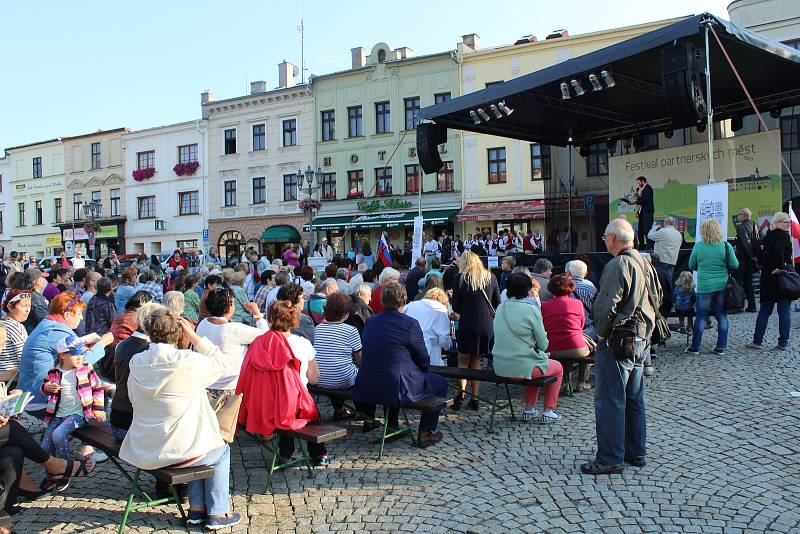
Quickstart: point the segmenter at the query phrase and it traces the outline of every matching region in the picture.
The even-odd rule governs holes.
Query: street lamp
[[[313,197],[314,193],[321,188],[323,173],[322,168],[318,167],[315,172],[309,165],[304,173],[300,168],[296,173],[298,188],[300,192],[304,193],[307,196],[299,203],[299,207],[302,209],[308,220],[309,228],[309,256],[312,254],[315,247],[314,239],[315,235],[312,226],[313,219],[317,211],[321,206],[320,202]]]
[[[88,239],[89,249],[91,253],[89,257],[94,259],[95,253],[94,255],[95,235],[98,228],[95,222],[96,219],[100,217],[102,205],[100,200],[94,199],[90,202],[84,203],[83,208],[85,217],[90,221],[85,227]]]

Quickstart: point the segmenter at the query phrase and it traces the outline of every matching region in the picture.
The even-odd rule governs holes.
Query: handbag
[[[725,290],[725,305],[726,311],[740,310],[745,307],[745,293],[742,286],[735,277],[728,272],[728,277]],[[729,264],[730,249],[729,245],[725,242],[725,252],[726,270]]]
[[[800,274],[790,268],[782,269],[778,277],[778,282],[782,295],[783,295],[793,300],[800,298]]]
[[[227,443],[233,442],[238,422],[238,417],[243,398],[243,394],[225,394],[219,397],[214,397],[209,394],[208,398],[212,408],[217,416],[222,439]]]
[[[652,344],[657,345],[663,345],[671,336],[671,331],[668,323],[665,317],[656,309],[656,318],[654,330],[651,337]]]

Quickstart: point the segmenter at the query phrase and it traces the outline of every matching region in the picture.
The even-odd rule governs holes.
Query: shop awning
[[[265,243],[299,243],[301,238],[295,227],[287,225],[277,225],[266,229],[261,236],[261,241]]]
[[[353,219],[353,215],[347,215],[345,216],[317,217],[311,223],[315,231],[316,230],[334,230],[346,228]],[[307,231],[309,225],[305,224],[303,229]]]
[[[543,200],[526,200],[524,201],[514,201],[479,203],[467,204],[461,211],[458,216],[458,221],[496,220],[507,219],[513,220],[528,219],[537,219],[545,217],[545,205]]]
[[[348,224],[347,228],[379,228],[383,226],[411,226],[418,212],[413,211],[411,212],[381,213],[377,214],[368,214],[358,215],[352,218],[352,221]],[[422,212],[424,222],[431,224],[441,224],[446,222],[459,211],[455,209],[449,210],[431,210]]]

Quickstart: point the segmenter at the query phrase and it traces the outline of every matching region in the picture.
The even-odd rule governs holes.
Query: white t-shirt
[[[303,337],[292,334],[290,334],[287,339],[295,357],[301,362],[300,373],[300,377],[303,384],[307,389],[308,381],[308,376],[309,362],[315,358],[315,350],[310,341]]]
[[[219,325],[211,323],[208,319],[204,319],[198,325],[196,331],[199,336],[208,338],[212,343],[218,347],[225,357],[226,374],[208,388],[210,389],[227,390],[235,390],[247,347],[251,343],[258,337],[269,330],[269,326],[265,318],[257,321],[255,328],[235,321]]]
[[[83,413],[83,408],[79,397],[77,393],[77,381],[75,369],[67,370],[62,370],[60,397],[56,417],[64,418],[73,415],[78,415]]]
[[[72,266],[77,269],[81,268],[85,268],[86,264],[85,265],[85,260],[82,258],[73,257],[72,262]]]

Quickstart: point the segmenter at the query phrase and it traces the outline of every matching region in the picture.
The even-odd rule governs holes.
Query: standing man
[[[424,258],[421,257],[416,260],[413,268],[408,273],[406,279],[406,283],[407,297],[409,302],[413,301],[419,292],[419,281],[425,277],[426,271],[426,262]]]
[[[532,249],[534,254],[540,254],[544,252],[544,237],[540,233],[538,228],[537,228],[531,238]]]
[[[85,260],[82,258],[80,249],[76,248],[74,254],[74,256],[71,263],[74,268],[77,269],[85,268]]]
[[[435,240],[431,234],[427,235],[427,240],[423,247],[423,255],[425,259],[427,268],[430,268],[430,263],[433,258],[438,256],[439,250],[439,243]]]
[[[739,211],[737,218],[739,223],[736,230],[735,252],[739,263],[739,267],[736,273],[736,278],[743,286],[747,302],[746,312],[756,312],[756,307],[753,283],[753,274],[757,267],[757,258],[759,243],[759,236],[757,227],[751,219],[752,213],[748,208],[744,208]]]
[[[667,279],[671,285],[674,279],[674,272],[683,238],[682,234],[675,228],[675,221],[673,217],[669,216],[663,220],[663,225],[654,227],[647,235],[647,239],[654,244],[654,252],[660,259],[656,268],[662,269],[667,276]]]
[[[638,230],[638,248],[643,249],[649,246],[648,239],[648,235],[653,225],[654,217],[654,206],[653,189],[647,182],[647,178],[643,176],[639,176],[636,180],[637,186],[637,194],[633,200],[622,199],[623,201],[640,206],[640,210],[638,215],[639,219]]]
[[[452,240],[448,234],[446,230],[442,230],[441,261],[444,264],[449,264],[453,255],[452,254]]]
[[[10,274],[13,272],[23,272],[23,268],[21,263],[19,260],[19,255],[17,251],[11,251],[9,259],[4,262],[4,263],[8,269],[8,273]]]
[[[595,460],[581,465],[581,471],[586,474],[599,474],[622,473],[626,463],[639,467],[646,465],[646,418],[643,391],[643,367],[655,321],[656,311],[651,303],[651,297],[658,304],[661,300],[661,289],[653,269],[634,248],[634,230],[626,220],[616,219],[609,223],[604,234],[604,243],[614,258],[605,265],[593,307],[593,316],[599,340],[595,353],[595,405],[596,431],[598,448]],[[619,325],[632,322],[634,329],[631,341],[634,349],[632,357],[614,353],[607,342]]]
[[[120,266],[120,262],[117,256],[116,250],[112,248],[109,251],[109,256],[104,260],[103,265],[104,268],[113,270],[115,272],[119,272]]]
[[[327,238],[323,238],[321,244],[321,248],[322,256],[325,258],[326,264],[332,262],[334,255],[333,248],[329,246]]]

